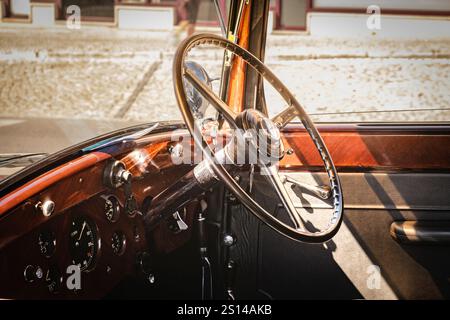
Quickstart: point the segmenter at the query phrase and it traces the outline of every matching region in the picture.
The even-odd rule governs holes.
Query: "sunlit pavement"
[[[173,94],[172,79],[172,59],[178,41],[173,33],[120,31],[106,28],[99,29],[85,28],[79,30],[2,28],[0,32],[0,117],[62,118],[79,119],[124,120],[132,122],[149,122],[157,120],[181,119]],[[297,34],[281,34],[269,36],[266,62],[295,94],[315,120],[324,121],[401,121],[450,120],[450,39],[429,41],[360,39],[319,39]],[[211,77],[219,77],[221,54],[207,52],[200,62],[206,65]],[[283,106],[268,89],[267,98],[272,112],[276,112]]]

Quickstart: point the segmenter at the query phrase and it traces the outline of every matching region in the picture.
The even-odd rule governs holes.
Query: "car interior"
[[[228,17],[222,26],[225,35],[198,33],[182,41],[174,55],[172,70],[174,94],[184,121],[152,122],[107,133],[50,155],[32,155],[35,159],[22,169],[0,180],[0,299],[194,299],[212,300],[283,299],[444,299],[450,298],[450,134],[450,122],[314,122],[289,86],[277,77],[264,62],[270,1],[264,0],[245,6],[243,1],[230,1]],[[202,63],[202,57],[216,53],[218,80]],[[277,97],[281,111],[274,112],[269,92]],[[81,286],[72,277],[73,267],[81,272]]]

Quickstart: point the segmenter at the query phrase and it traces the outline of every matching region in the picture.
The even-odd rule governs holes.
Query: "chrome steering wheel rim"
[[[202,150],[215,174],[224,182],[227,187],[251,213],[278,233],[295,241],[311,243],[322,243],[328,241],[338,232],[343,219],[343,193],[337,171],[329,153],[316,127],[303,108],[293,95],[279,79],[257,58],[245,49],[219,36],[211,34],[198,34],[185,39],[179,46],[174,57],[173,68],[173,77],[175,96],[184,120],[195,142]],[[301,121],[312,140],[322,159],[327,174],[331,189],[333,209],[332,217],[327,228],[318,232],[312,232],[300,227],[293,228],[273,216],[258,204],[239,184],[229,173],[222,164],[216,162],[207,150],[209,147],[203,136],[200,140],[195,134],[195,120],[188,103],[182,79],[188,79],[202,94],[206,94],[210,103],[223,114],[224,118],[233,125],[236,117],[226,104],[211,91],[207,93],[207,90],[185,66],[185,58],[191,49],[200,45],[213,45],[230,51],[242,59],[253,68],[274,87],[288,104],[287,108],[273,118],[273,122],[282,128],[294,117],[298,117]],[[288,195],[286,200],[278,193],[288,213],[295,215],[292,211],[292,202]]]

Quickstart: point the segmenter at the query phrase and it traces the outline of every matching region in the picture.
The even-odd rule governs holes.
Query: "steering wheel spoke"
[[[204,98],[206,98],[217,111],[222,114],[227,121],[235,127],[235,121],[237,117],[237,114],[229,108],[227,104],[222,100],[207,86],[189,69],[185,68],[184,73],[185,78],[197,89]]]
[[[277,126],[279,129],[283,128],[291,121],[296,117],[299,115],[297,110],[293,105],[289,105],[291,106],[287,107],[282,111],[276,115],[271,119]]]
[[[265,166],[261,167],[262,172],[267,176],[272,185],[276,191],[278,196],[280,199],[296,229],[301,230],[305,230],[304,222],[301,216],[298,212],[295,206],[286,190],[284,186],[283,181],[278,172],[278,170],[275,165],[269,166],[271,167]]]

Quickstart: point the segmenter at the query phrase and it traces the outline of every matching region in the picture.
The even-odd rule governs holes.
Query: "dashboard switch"
[[[37,268],[36,266],[36,269],[35,274],[37,279],[42,279],[43,277],[43,273],[44,275],[42,268],[38,266]]]
[[[127,170],[125,164],[119,161],[110,161],[105,167],[103,176],[103,180],[105,184],[109,187],[114,188],[118,188],[125,184],[130,184],[132,177],[131,173]]]
[[[174,234],[179,233],[188,229],[188,226],[183,219],[180,214],[178,210],[167,220],[168,226],[168,227]],[[185,210],[185,208],[183,212],[185,217],[186,214]]]
[[[43,202],[40,201],[36,203],[35,207],[38,213],[40,213],[46,217],[50,217],[53,213],[55,208],[55,204],[54,202],[50,200],[47,200]]]

